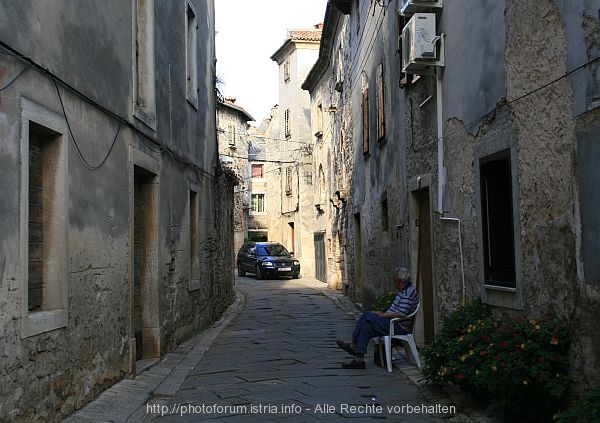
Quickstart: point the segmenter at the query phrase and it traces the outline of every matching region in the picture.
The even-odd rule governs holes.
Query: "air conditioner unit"
[[[420,73],[432,66],[443,66],[443,37],[437,36],[436,31],[436,17],[434,13],[415,13],[409,21],[402,31],[402,72],[407,73]],[[438,42],[440,53],[440,57],[438,57]]]
[[[405,16],[410,16],[415,13],[420,12],[424,12],[428,11],[432,8],[437,9],[443,8],[443,0],[402,0],[399,4],[398,14]]]

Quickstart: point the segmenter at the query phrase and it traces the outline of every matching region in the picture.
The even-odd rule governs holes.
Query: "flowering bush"
[[[492,404],[494,408],[511,418],[517,418],[522,421],[548,421],[564,403],[567,393],[568,381],[566,376],[568,355],[567,328],[562,322],[544,319],[540,320],[530,318],[501,323],[492,318],[489,308],[479,302],[457,309],[444,324],[444,329],[422,350],[425,361],[423,372],[428,382],[439,384],[453,383],[459,385],[467,392]]]

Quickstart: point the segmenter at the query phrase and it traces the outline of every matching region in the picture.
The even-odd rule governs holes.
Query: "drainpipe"
[[[458,223],[458,238],[459,244],[460,264],[461,268],[462,290],[462,305],[466,305],[466,289],[464,269],[464,263],[462,245],[461,219],[450,217],[444,217],[443,215],[439,218],[444,221],[453,221]]]
[[[438,68],[436,74],[436,99],[437,121],[437,132],[438,188],[438,199],[437,203],[438,207],[438,212],[442,221],[453,221],[458,223],[458,236],[461,272],[462,294],[462,304],[466,305],[466,288],[464,270],[464,262],[462,244],[461,219],[450,217],[444,217],[443,200],[446,182],[446,169],[444,166],[444,150],[443,127],[443,107],[442,84],[442,68]]]

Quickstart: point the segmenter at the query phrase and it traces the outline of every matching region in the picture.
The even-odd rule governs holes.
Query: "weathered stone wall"
[[[598,33],[598,1],[578,2],[544,0],[500,2],[448,2],[438,14],[438,33],[445,33],[446,66],[441,74],[441,94],[436,90],[436,76],[424,75],[400,89],[396,37],[400,29],[396,16],[385,16],[374,3],[354,3],[342,30],[330,45],[343,44],[341,53],[334,48],[328,52],[333,65],[320,83],[321,97],[334,99],[328,79],[337,68],[336,57],[343,57],[343,83],[341,121],[329,121],[330,142],[335,145],[335,133],[340,132],[351,148],[340,142],[351,160],[332,163],[332,180],[349,184],[351,194],[343,215],[342,240],[346,259],[342,282],[350,296],[367,304],[385,288],[394,266],[407,265],[415,271],[420,256],[417,195],[425,189],[428,195],[431,223],[434,325],[439,327],[445,315],[466,300],[480,298],[494,306],[495,313],[507,315],[557,316],[569,321],[571,332],[571,371],[577,393],[598,382],[599,332],[593,313],[599,302],[600,265],[597,260],[600,199],[597,193],[600,172],[596,170],[599,153],[597,120],[600,40]],[[516,289],[503,291],[484,287],[480,168],[481,160],[501,151],[510,151],[510,173],[513,205]],[[387,143],[378,144],[375,139],[375,70],[380,62],[385,63]],[[371,133],[368,157],[362,154],[361,91],[365,82],[369,85]],[[442,198],[438,198],[438,112],[443,116],[443,165],[447,176]],[[381,199],[388,199],[388,231],[383,230]],[[460,233],[456,220],[443,220],[437,210],[443,203],[443,216],[460,220]],[[438,95],[442,95],[442,110],[437,109]]]
[[[134,283],[135,203],[143,203],[147,248],[145,265],[149,271],[144,293],[150,297],[143,311],[155,324],[148,332],[153,349],[149,358],[157,358],[195,331],[210,324],[233,298],[233,277],[231,272],[232,214],[231,181],[217,173],[217,153],[214,86],[214,10],[211,2],[193,1],[200,18],[198,31],[206,36],[198,49],[198,96],[204,100],[198,110],[186,98],[186,80],[175,75],[185,75],[184,9],[173,3],[156,2],[155,44],[156,60],[156,129],[133,117],[132,3],[116,1],[74,6],[1,1],[0,39],[71,86],[55,85],[47,74],[6,53],[0,56],[0,86],[25,70],[0,96],[0,198],[0,252],[0,421],[57,421],[94,398],[98,393],[122,378],[135,376]],[[19,306],[27,300],[27,248],[27,217],[20,204],[27,195],[20,182],[27,178],[25,149],[27,122],[23,120],[24,99],[35,106],[37,123],[63,123],[68,118],[72,133],[65,129],[59,140],[68,146],[68,154],[57,165],[66,170],[66,191],[54,204],[67,228],[64,241],[50,233],[49,241],[66,263],[66,275],[59,285],[66,286],[66,302],[60,306],[68,313],[64,324],[32,334],[24,330],[33,316]],[[198,191],[197,257],[191,257],[189,189]],[[190,262],[199,259],[201,276],[197,287],[192,283]],[[146,182],[147,195],[135,200],[137,177]],[[56,292],[48,292],[48,297],[60,297]],[[89,163],[84,164],[76,148]]]

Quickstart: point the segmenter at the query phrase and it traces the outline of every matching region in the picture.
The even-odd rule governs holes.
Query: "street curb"
[[[146,402],[153,397],[167,398],[175,394],[185,379],[196,366],[222,331],[239,313],[245,304],[245,296],[236,290],[236,298],[219,319],[208,328],[203,330],[187,341],[178,346],[174,351],[167,353],[159,363],[138,375],[133,379],[123,379],[105,391],[83,408],[64,419],[62,423],[94,423],[100,421],[108,421],[116,423],[135,422],[147,422],[151,417],[146,411]]]

